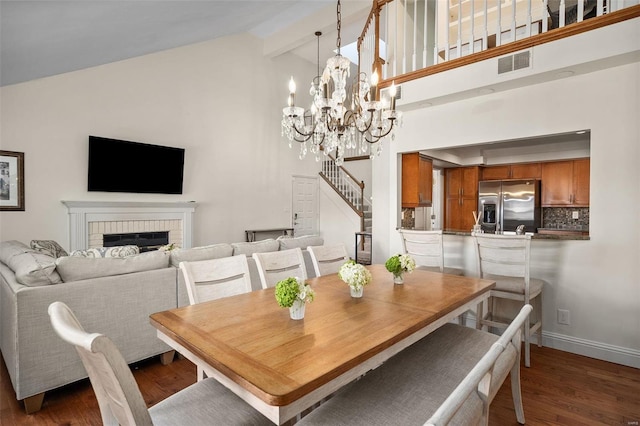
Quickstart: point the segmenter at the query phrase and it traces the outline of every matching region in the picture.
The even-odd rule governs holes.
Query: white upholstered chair
[[[444,265],[443,238],[442,230],[428,231],[398,229],[402,239],[404,253],[410,254],[415,261],[418,268],[431,271],[460,276],[464,274],[462,269],[446,267]]]
[[[249,292],[252,290],[250,277],[246,255],[242,254],[229,257],[189,262],[180,262],[179,266],[184,276],[187,288],[190,304],[194,304],[230,296]]]
[[[193,305],[199,303],[244,293],[252,292],[251,280],[246,255],[242,254],[235,256],[197,261],[182,261],[179,265],[184,277],[190,304]],[[197,381],[203,380],[205,376],[203,369],[198,365],[197,372]]]
[[[443,235],[442,230],[427,231],[399,229],[403,245],[403,252],[411,255],[415,262],[417,269],[427,270],[433,272],[438,272],[447,274],[460,276],[464,275],[463,271],[457,268],[445,267],[444,262]],[[457,317],[459,324],[464,325],[466,321],[466,312]]]
[[[292,249],[261,253],[254,253],[252,256],[256,263],[262,286],[264,289],[273,287],[280,281],[290,277],[296,277],[301,280],[306,280],[308,276],[301,248],[294,248]]]
[[[336,245],[310,246],[307,249],[310,255],[314,268],[316,276],[319,276],[337,273],[342,265],[350,259],[343,244],[338,244]]]
[[[54,302],[49,306],[48,311],[53,329],[63,340],[75,346],[89,377],[98,401],[103,424],[138,425],[168,425],[187,424],[192,425],[229,424],[272,424],[269,420],[214,379],[210,378],[199,382],[184,389],[148,409],[146,404],[128,365],[115,345],[107,336],[97,333],[87,333],[67,305],[61,302]]]
[[[484,314],[484,304],[479,304],[477,308],[476,328],[486,327],[505,328],[508,324],[508,319],[496,317],[496,299],[510,299],[534,306],[535,314],[535,321],[524,326],[525,364],[526,368],[530,366],[530,346],[531,334],[538,332],[538,346],[541,346],[542,316],[542,294],[544,281],[530,277],[530,249],[531,235],[523,235],[473,234],[480,277],[496,281],[496,286],[491,291],[487,312]],[[533,299],[538,299],[536,303],[532,303]]]

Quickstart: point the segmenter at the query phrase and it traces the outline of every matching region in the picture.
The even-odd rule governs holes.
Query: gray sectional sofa
[[[323,238],[316,236],[294,237],[248,243],[217,244],[195,248],[148,252],[124,258],[85,258],[70,256],[55,258],[17,241],[0,242],[0,348],[18,400],[24,400],[27,413],[40,410],[45,392],[87,377],[86,372],[73,347],[65,343],[52,331],[47,312],[48,304],[61,300],[71,308],[88,331],[99,332],[109,336],[119,348],[129,364],[160,354],[166,354],[163,360],[169,363],[173,355],[172,349],[157,338],[156,331],[149,323],[149,314],[189,304],[184,280],[178,268],[179,262],[211,259],[246,253],[248,259],[253,290],[261,289],[259,275],[251,255],[255,252],[267,252],[300,247],[303,251],[309,277],[315,276],[310,257],[305,247],[323,244]]]

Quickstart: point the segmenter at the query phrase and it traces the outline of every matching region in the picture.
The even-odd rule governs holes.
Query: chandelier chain
[[[340,55],[341,45],[341,4],[340,0],[338,0],[337,5],[337,39],[336,44],[337,50],[337,54]]]

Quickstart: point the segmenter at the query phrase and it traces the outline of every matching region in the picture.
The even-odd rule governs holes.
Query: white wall
[[[68,230],[66,209],[60,200],[175,201],[197,200],[194,241],[196,245],[244,240],[244,229],[291,226],[291,178],[292,174],[316,176],[320,166],[311,158],[300,162],[297,149],[290,149],[281,136],[280,124],[282,108],[288,95],[287,82],[292,73],[301,81],[315,74],[315,66],[285,54],[273,60],[263,57],[261,41],[249,35],[241,35],[170,50],[93,68],[1,88],[0,149],[25,152],[25,174],[26,212],[0,212],[0,240],[16,239],[27,243],[32,239],[55,239],[68,248]],[[95,135],[186,148],[184,192],[181,196],[87,192],[87,135]]]
[[[544,296],[543,315],[546,343],[574,351],[640,367],[640,274],[637,268],[640,258],[640,145],[640,62],[604,70],[417,110],[408,113],[392,147],[394,152],[386,162],[375,163],[373,174],[389,176],[387,181],[374,180],[375,217],[374,234],[377,241],[385,234],[390,236],[373,258],[377,263],[401,247],[399,237],[391,231],[397,224],[397,153],[446,146],[457,146],[567,132],[578,129],[591,129],[590,241],[534,241],[532,275],[538,275],[547,281]],[[458,237],[449,242],[448,256],[455,256],[450,263],[462,263],[469,273],[476,270],[470,242]],[[571,326],[556,324],[557,308],[571,310]]]

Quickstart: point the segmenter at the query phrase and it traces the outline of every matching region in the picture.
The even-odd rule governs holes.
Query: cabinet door
[[[432,201],[432,162],[429,158],[422,156],[418,153],[402,154],[402,207],[414,207],[431,205]]]
[[[501,180],[510,178],[510,165],[502,165],[500,166],[494,166],[484,167],[482,170],[482,180]]]
[[[461,169],[462,171],[462,180],[461,184],[462,186],[461,197],[468,198],[477,198],[478,194],[479,167],[465,167]]]
[[[573,197],[572,204],[576,206],[589,206],[590,198],[589,194],[590,190],[590,158],[586,158],[573,161]]]
[[[461,168],[451,168],[449,169],[445,169],[445,182],[446,186],[445,191],[447,198],[460,197],[461,193],[462,185],[462,172]]]
[[[467,232],[471,231],[475,222],[473,214],[474,210],[476,213],[478,209],[478,202],[477,198],[472,198],[464,198],[461,200],[460,223],[460,230]]]
[[[542,163],[542,206],[564,206],[571,205],[573,188],[573,161],[561,161],[557,162]]]
[[[461,213],[462,209],[461,200],[459,197],[447,197],[445,203],[445,223],[444,228],[447,230],[462,230],[461,219]]]
[[[541,163],[527,163],[525,164],[515,164],[511,165],[511,179],[541,179]]]
[[[403,154],[402,159],[402,207],[416,207],[418,203],[417,187],[419,179],[418,160],[418,153],[413,153],[409,154]]]

